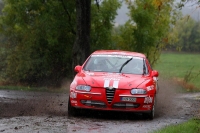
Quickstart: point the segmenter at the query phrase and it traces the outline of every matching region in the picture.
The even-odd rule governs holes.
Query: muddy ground
[[[7,133],[11,133],[15,132],[20,133],[109,133],[138,133],[145,133],[154,131],[168,125],[173,124],[177,124],[188,120],[194,117],[200,117],[200,93],[178,93],[177,90],[179,87],[175,84],[168,81],[160,80],[159,84],[160,88],[158,99],[158,103],[156,111],[156,115],[154,120],[149,120],[145,119],[142,115],[138,114],[117,112],[105,112],[87,111],[82,114],[78,117],[68,117],[67,114],[68,93],[57,93],[35,92],[11,91],[4,90],[0,90],[0,132]]]

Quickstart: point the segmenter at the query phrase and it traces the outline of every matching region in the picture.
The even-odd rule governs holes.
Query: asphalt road
[[[14,133],[12,132],[21,133],[109,133],[144,133],[151,132],[171,124],[176,124],[187,121],[188,119],[192,118],[200,113],[200,93],[192,94],[187,94],[177,93],[175,90],[179,87],[174,84],[167,81],[160,81],[159,85],[160,87],[160,91],[158,97],[158,105],[156,111],[156,115],[154,120],[149,120],[145,119],[142,115],[138,114],[129,113],[113,112],[102,112],[90,111],[84,112],[78,117],[68,117],[67,114],[68,93],[57,93],[35,92],[11,91],[4,90],[0,90],[0,132],[7,133]]]

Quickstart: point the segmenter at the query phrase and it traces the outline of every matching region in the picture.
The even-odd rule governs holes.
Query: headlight
[[[76,90],[86,91],[90,91],[91,89],[91,87],[86,85],[78,85],[77,87],[76,85]]]
[[[132,89],[131,92],[131,94],[146,94],[148,92],[146,90],[142,89]]]

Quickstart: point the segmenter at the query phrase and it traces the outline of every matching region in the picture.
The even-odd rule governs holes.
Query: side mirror
[[[159,75],[158,71],[154,70],[151,72],[151,76],[154,77],[158,77]]]
[[[78,65],[76,67],[75,65],[74,71],[78,73],[81,71],[81,67],[83,66]]]

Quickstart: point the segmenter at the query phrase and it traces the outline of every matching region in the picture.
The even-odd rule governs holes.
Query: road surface
[[[21,133],[109,133],[129,133],[127,132],[136,133],[144,133],[151,132],[171,124],[176,124],[187,121],[187,120],[196,116],[200,113],[200,93],[191,94],[187,94],[177,93],[175,90],[179,87],[172,83],[166,81],[162,81],[159,83],[160,89],[158,99],[158,105],[156,111],[156,115],[154,120],[149,120],[145,119],[142,115],[138,114],[127,113],[117,112],[102,112],[90,111],[84,112],[78,117],[68,117],[67,112],[68,97],[69,93],[58,93],[36,92],[32,92],[0,90],[0,133],[14,133],[12,132]]]

